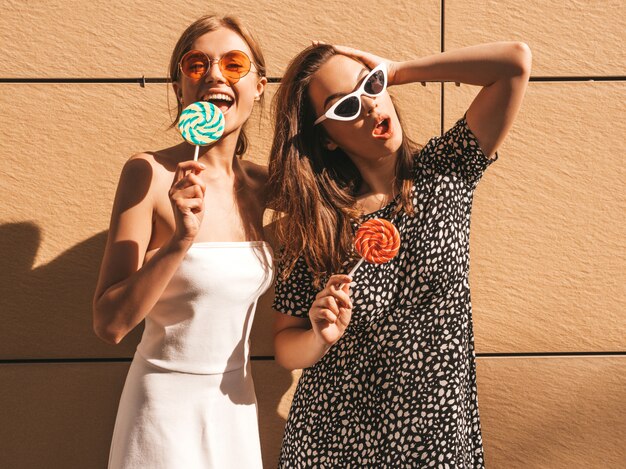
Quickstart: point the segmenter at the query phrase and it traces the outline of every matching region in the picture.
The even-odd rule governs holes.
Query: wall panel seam
[[[169,79],[165,78],[0,78],[0,84],[137,84],[142,87],[151,84],[162,84],[169,83]],[[530,82],[554,82],[558,83],[579,82],[622,82],[626,81],[626,76],[621,75],[603,76],[597,76],[590,75],[586,76],[530,76]],[[281,77],[268,77],[268,82],[274,84],[280,83]],[[453,81],[428,81],[425,83],[453,83]]]
[[[445,117],[444,119],[445,105],[445,87],[443,81],[440,86],[441,86],[440,99],[440,135],[444,135],[444,125]],[[441,53],[445,52],[445,0],[441,0],[441,24],[440,30],[441,40],[440,51]]]
[[[476,353],[477,359],[494,358],[564,358],[568,357],[577,358],[606,357],[621,357],[626,356],[626,351],[605,351],[601,352],[532,352],[510,353]],[[130,363],[133,357],[111,357],[101,358],[93,357],[91,358],[45,358],[23,359],[0,359],[0,365],[13,364],[51,364],[74,363]],[[251,361],[274,361],[274,356],[252,356]]]

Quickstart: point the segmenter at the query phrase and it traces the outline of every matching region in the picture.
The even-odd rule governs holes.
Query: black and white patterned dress
[[[477,397],[473,327],[468,277],[470,214],[475,187],[490,161],[482,151],[463,117],[441,137],[433,137],[415,157],[413,199],[416,215],[393,214],[397,199],[385,207],[362,218],[387,218],[398,228],[401,238],[400,252],[391,262],[380,265],[363,263],[354,276],[355,285],[352,289],[353,313],[351,321],[343,336],[317,364],[303,371],[289,413],[279,463],[280,468],[483,468],[484,460]],[[277,281],[274,308],[280,312],[305,318],[317,292],[311,285],[311,277],[301,258],[287,282]]]

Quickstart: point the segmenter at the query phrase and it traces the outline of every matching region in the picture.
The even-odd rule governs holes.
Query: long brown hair
[[[193,22],[182,34],[175,46],[170,59],[169,70],[169,76],[171,83],[177,83],[180,78],[179,63],[185,53],[189,51],[196,39],[207,33],[223,28],[229,29],[236,33],[244,39],[253,55],[252,60],[258,72],[259,77],[266,77],[266,66],[259,42],[241,20],[233,16],[227,16],[205,15]],[[237,140],[235,155],[240,156],[244,154],[248,147],[248,139],[245,133],[245,123]],[[183,107],[181,101],[177,95],[177,106],[176,115],[170,127],[176,126],[180,117]],[[264,101],[264,93],[260,98],[259,104],[263,109]]]
[[[328,59],[339,53],[331,46],[323,44],[308,47],[291,61],[284,75],[272,105],[275,129],[269,164],[270,205],[273,209],[277,240],[283,249],[282,257],[285,267],[281,274],[286,278],[290,274],[298,258],[302,256],[312,274],[315,286],[319,287],[321,278],[326,275],[339,272],[343,263],[352,255],[353,235],[352,223],[358,221],[359,215],[356,205],[356,195],[362,183],[361,174],[345,152],[339,148],[331,151],[324,145],[327,135],[323,126],[314,126],[315,112],[308,91],[312,77]],[[395,175],[395,189],[399,196],[396,211],[403,209],[410,214],[414,214],[410,195],[412,184],[411,167],[417,146],[404,134],[398,153]]]

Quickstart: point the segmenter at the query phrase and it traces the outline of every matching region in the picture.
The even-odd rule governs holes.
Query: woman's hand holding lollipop
[[[343,334],[350,321],[352,312],[352,303],[350,297],[350,286],[351,278],[345,274],[332,275],[323,290],[318,293],[309,311],[309,318],[316,337],[325,347],[331,347]]]
[[[205,168],[204,164],[192,160],[179,163],[176,169],[173,182],[169,192],[170,199],[174,212],[176,225],[175,238],[180,241],[192,243],[199,231],[202,222],[204,210],[204,197],[206,186],[199,175]]]
[[[185,242],[193,242],[200,228],[203,216],[205,184],[198,175],[206,168],[202,163],[198,163],[199,147],[213,144],[218,141],[224,132],[225,124],[224,117],[221,111],[211,102],[199,101],[187,106],[182,112],[178,124],[178,129],[185,140],[190,144],[195,145],[194,160],[182,162],[178,164],[169,194],[174,212],[176,224],[175,239]]]
[[[331,276],[323,290],[319,292],[309,311],[309,317],[314,333],[323,345],[330,348],[343,334],[350,321],[352,313],[352,303],[350,297],[350,284],[353,274],[364,260],[377,264],[386,263],[397,255],[400,245],[400,236],[395,226],[387,220],[381,219],[372,219],[363,223],[357,232],[355,238],[355,248],[362,258],[348,275],[339,274]]]

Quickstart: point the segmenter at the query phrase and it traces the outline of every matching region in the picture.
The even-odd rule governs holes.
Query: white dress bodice
[[[249,335],[258,298],[270,287],[273,275],[271,246],[263,241],[245,242],[210,242],[193,244],[159,300],[145,319],[145,328],[137,352],[148,362],[158,367],[173,371],[200,374],[219,374],[245,367],[249,354]]]

